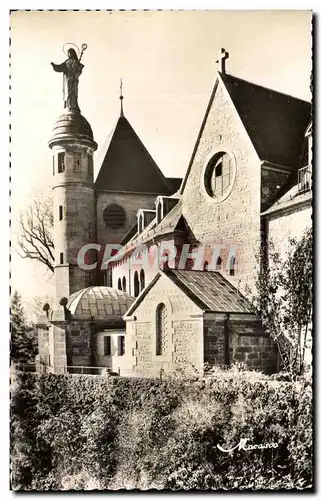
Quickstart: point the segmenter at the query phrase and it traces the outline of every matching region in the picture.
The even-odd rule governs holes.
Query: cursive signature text
[[[252,444],[246,445],[246,444],[248,440],[247,438],[242,438],[239,443],[235,446],[229,449],[224,449],[221,445],[217,444],[217,448],[221,451],[227,453],[228,453],[236,449],[240,450],[244,450],[248,451],[253,450],[259,450],[263,449],[276,448],[278,447],[278,443]]]

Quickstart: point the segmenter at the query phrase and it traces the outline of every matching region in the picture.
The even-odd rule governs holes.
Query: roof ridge
[[[277,94],[297,100],[309,105],[313,104],[309,101],[307,101],[298,97],[296,97],[290,94],[287,94],[284,92],[279,91],[253,82],[227,73],[224,73],[218,72],[222,78],[225,84],[225,79],[226,77],[241,81],[246,83],[263,89]]]

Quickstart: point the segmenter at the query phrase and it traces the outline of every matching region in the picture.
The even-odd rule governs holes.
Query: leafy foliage
[[[219,372],[212,378],[191,380],[178,378],[160,380],[83,376],[18,374],[12,393],[12,486],[22,490],[96,489],[171,488],[175,490],[235,488],[245,489],[309,488],[312,480],[312,386],[303,379],[297,382],[280,382],[258,373],[225,371]],[[278,442],[277,448],[248,451],[241,449],[226,454],[217,448],[217,443],[227,449],[236,445],[244,437],[254,444]]]
[[[21,295],[16,291],[12,294],[10,311],[11,327],[11,331],[10,354],[11,360],[17,363],[26,363],[34,361],[35,356],[37,353],[37,334],[35,328],[28,324],[26,320],[23,307],[21,301]]]
[[[271,242],[263,249],[260,258],[262,265],[256,283],[257,296],[253,297],[253,302],[261,317],[263,324],[273,339],[277,343],[284,369],[292,374],[303,372],[307,336],[312,314],[313,248],[313,241],[312,228],[309,228],[299,240],[291,239],[288,252],[285,259],[275,251]]]

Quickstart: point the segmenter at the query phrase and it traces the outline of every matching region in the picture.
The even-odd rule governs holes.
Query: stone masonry
[[[127,233],[137,222],[137,213],[140,208],[155,209],[155,204],[156,194],[124,193],[116,193],[105,191],[99,191],[97,194],[96,213],[97,221],[97,242],[102,245],[114,243],[119,243]],[[126,218],[124,226],[117,229],[112,229],[105,226],[103,215],[104,209],[111,204],[118,204],[125,210]]]
[[[226,314],[206,312],[199,307],[181,290],[165,276],[161,276],[145,296],[143,301],[136,307],[131,317],[127,319],[127,332],[128,350],[132,349],[133,353],[132,362],[134,369],[138,375],[158,375],[162,368],[166,373],[178,369],[182,369],[187,372],[194,372],[203,373],[205,366],[226,365],[243,362],[251,369],[259,369],[269,374],[276,370],[276,349],[274,343],[264,331],[259,321],[251,314],[230,314],[228,319]],[[163,356],[156,355],[156,343],[155,317],[157,308],[161,302],[167,307],[167,325],[168,353]]]
[[[272,373],[276,371],[276,347],[271,338],[264,331],[259,321],[249,316],[244,317],[241,315],[231,315],[227,323],[227,352],[225,355],[225,319],[219,314],[216,315],[212,314],[212,319],[204,319],[204,361],[210,365],[221,365],[239,363],[244,363],[251,369],[259,369],[267,373]]]
[[[219,82],[191,167],[183,194],[183,213],[196,239],[202,244],[224,244],[222,258],[225,266],[230,247],[234,245],[237,249],[237,274],[231,278],[224,268],[225,276],[236,285],[239,280],[250,285],[253,280],[256,267],[256,251],[258,250],[260,230],[260,202],[261,168],[259,159],[224,86]],[[221,151],[228,151],[235,159],[236,176],[230,195],[219,204],[206,193],[204,178],[206,166],[213,155]]]

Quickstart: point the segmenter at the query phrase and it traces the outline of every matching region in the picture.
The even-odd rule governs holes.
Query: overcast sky
[[[307,11],[241,11],[85,12],[21,12],[13,12],[11,19],[12,104],[11,111],[12,196],[11,200],[13,225],[12,287],[20,291],[26,304],[31,303],[33,296],[54,293],[53,282],[40,265],[20,259],[15,253],[17,228],[16,221],[19,211],[24,210],[36,192],[50,192],[52,169],[51,152],[47,145],[54,123],[63,110],[62,89],[62,75],[54,72],[49,62],[62,63],[66,58],[62,50],[64,42],[73,42],[79,46],[85,42],[89,44],[82,61],[85,67],[79,81],[79,102],[82,113],[91,124],[98,147],[95,160],[95,176],[99,170],[107,137],[117,121],[120,109],[119,94],[120,77],[123,77],[124,109],[125,115],[165,175],[178,177],[184,175],[216,76],[216,60],[221,47],[225,47],[231,55],[225,66],[228,73],[306,100],[310,99],[311,44],[311,13]]]

